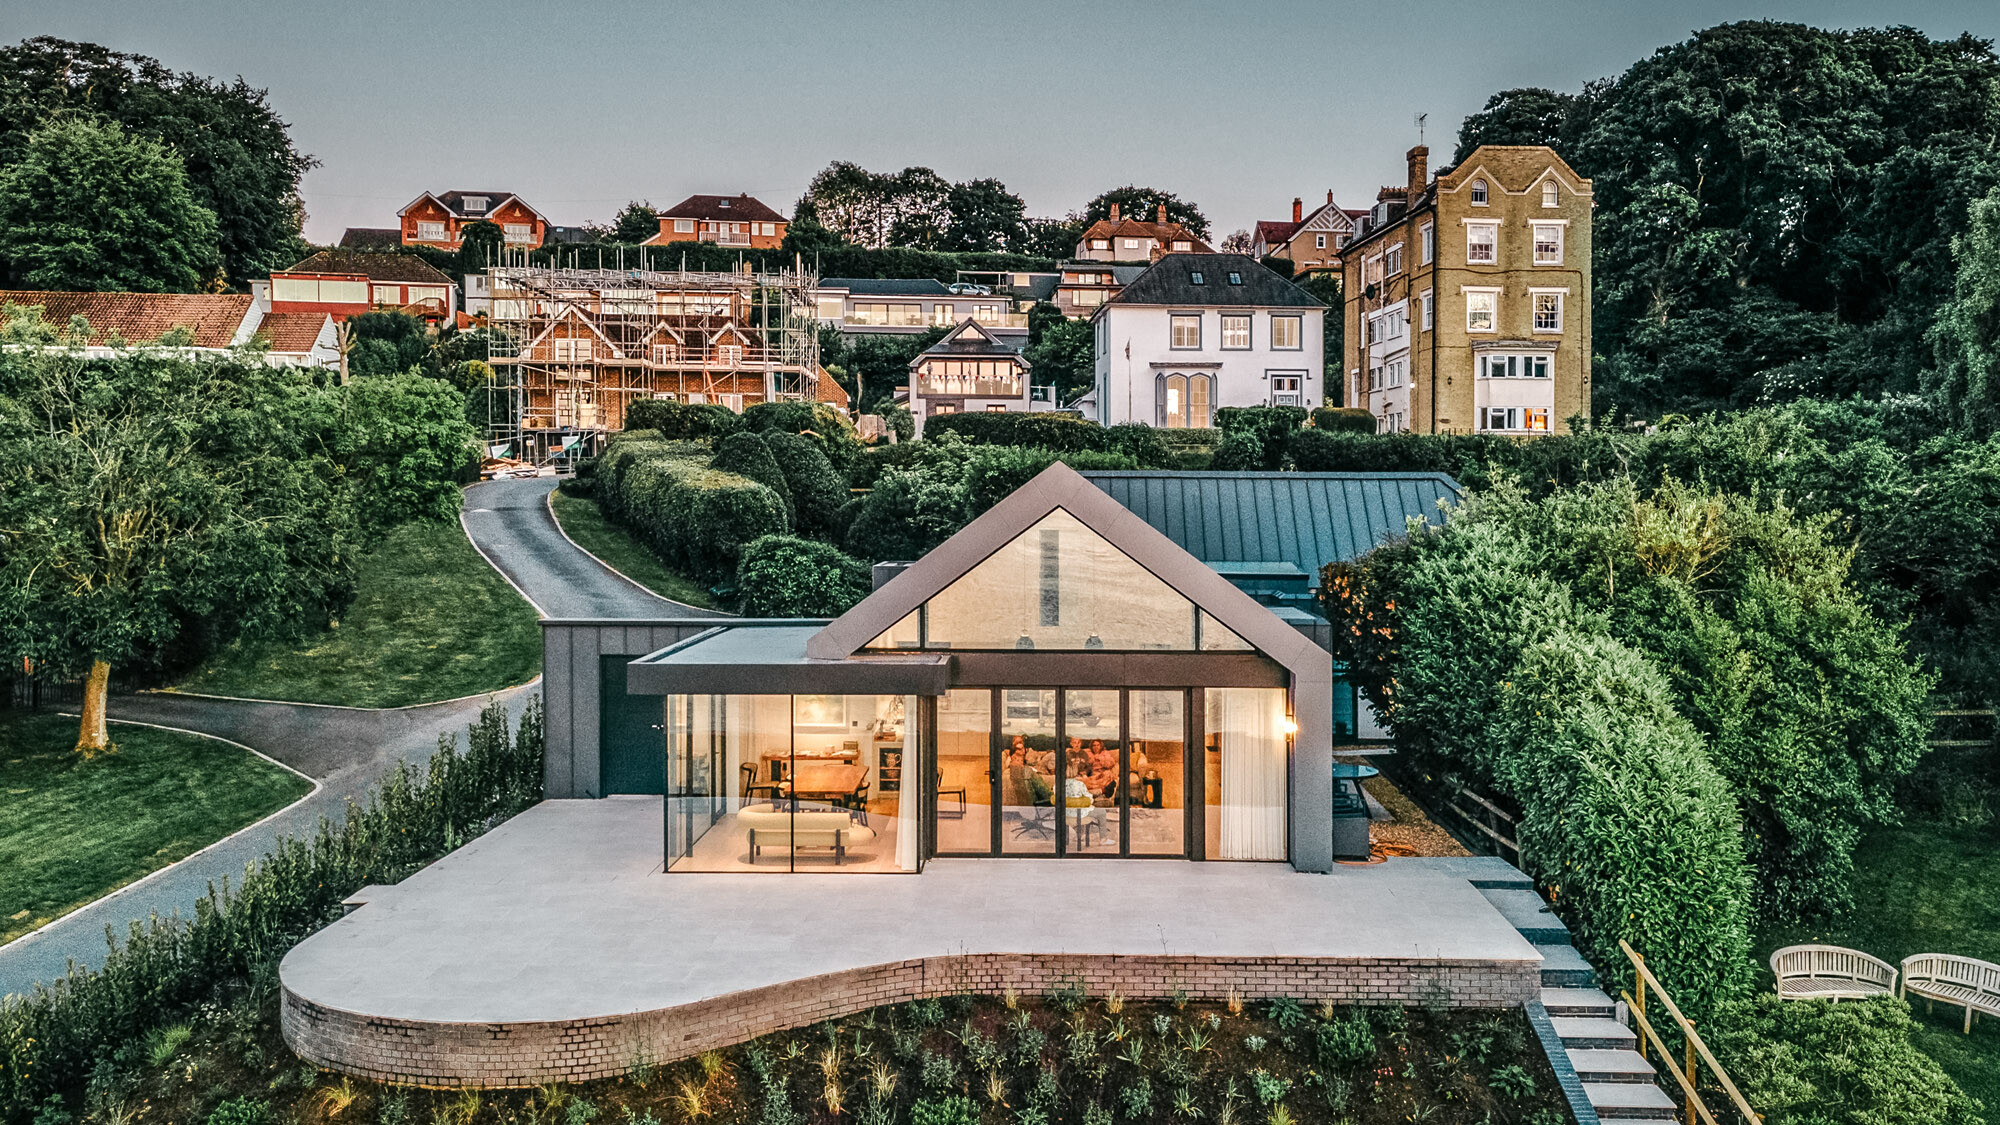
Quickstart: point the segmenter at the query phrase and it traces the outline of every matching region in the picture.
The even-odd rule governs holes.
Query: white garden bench
[[[1898,974],[1895,966],[1861,951],[1827,945],[1805,944],[1781,948],[1772,954],[1770,964],[1776,979],[1776,994],[1782,999],[1849,999],[1895,994]]]
[[[1903,989],[1932,1001],[1940,1001],[1965,1007],[1964,1033],[1970,1034],[1975,1011],[2000,1018],[2000,965],[1972,958],[1944,954],[1924,953],[1906,957],[1902,963]]]

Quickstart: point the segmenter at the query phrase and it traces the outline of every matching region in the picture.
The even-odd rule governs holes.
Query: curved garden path
[[[313,793],[268,818],[0,948],[0,997],[61,977],[71,962],[95,968],[106,953],[106,927],[122,935],[131,922],[190,909],[211,884],[239,877],[247,863],[267,853],[279,836],[309,834],[323,816],[337,816],[399,761],[428,757],[442,735],[462,735],[489,699],[503,700],[513,719],[540,689],[539,680],[485,695],[390,710],[362,709],[154,692],[114,697],[109,708],[112,719],[148,723],[215,736],[246,745],[303,773],[319,784]],[[602,565],[563,536],[546,507],[555,479],[542,477],[481,483],[466,489],[461,522],[477,548],[544,616],[613,618],[706,615],[652,594]]]

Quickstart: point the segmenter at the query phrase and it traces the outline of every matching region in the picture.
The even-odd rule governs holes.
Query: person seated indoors
[[[1072,759],[1068,764],[1067,776],[1064,787],[1065,804],[1070,807],[1087,807],[1093,804],[1092,793],[1083,775],[1082,763],[1076,759]]]
[[[1106,748],[1102,739],[1093,739],[1086,754],[1084,780],[1092,793],[1107,798],[1115,798],[1118,773],[1118,755],[1116,750]]]
[[[1017,734],[1011,737],[1010,753],[1016,752],[1020,753],[1025,764],[1045,775],[1053,772],[1054,751],[1039,751],[1028,746],[1024,736]]]
[[[1018,745],[1009,749],[1004,777],[1006,787],[1005,800],[1008,805],[1020,807],[1052,804],[1053,791],[1050,785],[1027,759],[1028,752],[1025,747]]]

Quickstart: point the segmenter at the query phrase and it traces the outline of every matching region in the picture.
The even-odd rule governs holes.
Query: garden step
[[[1544,987],[1587,988],[1598,984],[1594,968],[1569,944],[1537,944],[1535,949],[1542,956],[1541,983]]]
[[[1539,894],[1531,890],[1507,889],[1483,889],[1479,892],[1495,907],[1507,922],[1519,931],[1531,942],[1539,944],[1562,944],[1570,941],[1569,931],[1562,921],[1552,914]]]
[[[1551,1016],[1595,1016],[1609,1018],[1613,1016],[1615,1009],[1613,999],[1597,988],[1545,987],[1540,990],[1539,999]]]
[[[1589,1083],[1640,1082],[1651,1083],[1657,1076],[1655,1069],[1644,1057],[1630,1049],[1568,1049],[1566,1053],[1581,1082]]]
[[[1631,1048],[1637,1041],[1636,1033],[1614,1019],[1598,1017],[1551,1017],[1551,1025],[1567,1049],[1610,1049]]]
[[[1677,1104],[1654,1084],[1630,1082],[1596,1083],[1587,1081],[1582,1084],[1585,1097],[1601,1119],[1636,1120],[1674,1120]]]

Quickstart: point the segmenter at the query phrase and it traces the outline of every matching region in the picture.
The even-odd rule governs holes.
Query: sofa
[[[794,812],[785,806],[757,805],[744,808],[736,814],[739,824],[747,829],[751,862],[755,863],[765,847],[788,848],[795,852],[801,847],[831,848],[836,866],[846,859],[849,849],[875,839],[875,833],[867,826],[855,822],[847,810],[803,809]]]

